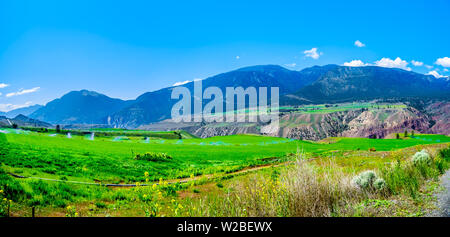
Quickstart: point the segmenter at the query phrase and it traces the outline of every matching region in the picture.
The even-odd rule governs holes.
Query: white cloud
[[[360,47],[365,47],[366,45],[360,41],[358,40],[357,39],[354,43],[355,46]]]
[[[445,73],[446,72],[450,71],[448,69],[444,69]]]
[[[13,105],[15,104],[0,104],[0,111],[6,112],[10,112],[9,111],[25,107],[31,106],[33,102],[29,101],[23,104]]]
[[[1,91],[0,93],[0,97],[2,95]]]
[[[444,67],[450,67],[450,58],[448,57],[444,57],[442,58],[438,58],[435,63],[435,64],[440,65]]]
[[[417,67],[425,65],[423,64],[425,63],[418,61],[412,60],[411,63],[415,66]]]
[[[304,53],[306,57],[310,57],[314,59],[318,59],[322,54],[320,51],[318,54],[317,49],[318,48],[313,48],[309,50],[306,50],[302,53]]]
[[[346,62],[342,65],[346,66],[355,67],[365,66],[369,66],[371,64],[364,63],[360,60],[353,60],[349,62]]]
[[[41,87],[37,87],[30,89],[25,89],[27,90],[21,89],[20,91],[16,92],[14,92],[6,94],[6,97],[9,97],[21,95],[35,92],[39,90],[40,88]]]
[[[239,60],[240,58],[240,56],[236,56],[236,59]]]
[[[187,80],[182,82],[177,82],[172,85],[174,86],[178,86],[186,84],[192,81]]]
[[[427,75],[431,75],[435,77],[435,78],[439,78],[446,77],[446,76],[441,75],[435,70],[428,72]]]
[[[427,65],[425,65],[426,68],[431,69],[433,68],[433,66]]]
[[[375,65],[382,67],[393,68],[398,68],[403,69],[409,71],[412,69],[406,66],[409,64],[404,60],[398,57],[394,60],[393,60],[389,58],[383,58],[380,60],[375,62]]]
[[[291,67],[292,68],[296,66],[296,63],[291,63],[289,64],[285,64],[286,67]]]
[[[8,87],[9,85],[4,83],[0,83],[0,89]]]

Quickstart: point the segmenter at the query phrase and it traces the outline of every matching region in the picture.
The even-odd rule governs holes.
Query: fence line
[[[159,185],[159,183],[145,184],[138,184],[140,185],[134,184],[109,184],[95,183],[76,181],[61,180],[45,178],[37,177],[29,177],[17,175],[12,173],[7,173],[10,175],[16,178],[27,179],[33,179],[49,181],[58,182],[70,183],[75,184],[92,185],[110,187],[130,187],[145,186],[149,186],[154,184]],[[186,183],[189,181],[184,180],[183,181],[175,182],[170,182],[167,184],[182,183]]]

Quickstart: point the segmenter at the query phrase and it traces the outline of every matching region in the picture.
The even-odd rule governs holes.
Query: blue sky
[[[398,67],[423,73],[431,72],[436,75],[450,75],[450,22],[449,18],[450,4],[449,0],[421,1],[257,1],[135,1],[44,1],[0,0],[0,112],[31,104],[44,104],[72,90],[89,89],[117,98],[133,99],[143,93],[172,85],[177,82],[199,79],[245,66],[263,64],[278,64],[297,71],[311,65],[340,64],[349,63],[354,66],[370,64],[391,67]]]

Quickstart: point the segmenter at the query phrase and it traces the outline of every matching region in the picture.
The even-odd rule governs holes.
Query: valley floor
[[[0,158],[1,164],[0,187],[3,200],[0,207],[0,215],[19,216],[31,216],[33,208],[36,216],[267,216],[425,216],[435,208],[436,197],[432,195],[439,190],[439,178],[448,169],[450,162],[449,150],[450,138],[445,135],[418,135],[393,139],[330,138],[319,142],[308,142],[272,137],[243,135],[208,138],[168,139],[158,138],[144,139],[140,136],[122,136],[120,140],[107,134],[91,140],[87,137],[75,135],[69,139],[63,134],[41,133],[3,129],[6,133],[0,134]],[[368,185],[359,183],[355,177],[361,177],[373,170],[373,177]],[[417,163],[413,157],[423,150],[431,159]],[[105,187],[109,184],[133,184],[134,187]],[[44,178],[40,180],[30,178],[20,179],[12,177],[11,173],[22,176]],[[97,185],[76,184],[71,182],[89,182]]]

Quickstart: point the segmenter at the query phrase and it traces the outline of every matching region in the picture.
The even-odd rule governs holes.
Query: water
[[[70,131],[68,134],[67,132],[67,138],[70,139],[72,138]]]
[[[118,141],[129,140],[127,136],[118,136],[114,138],[113,141]]]
[[[90,136],[90,139],[88,139],[93,141],[95,137],[95,133],[93,131]]]

